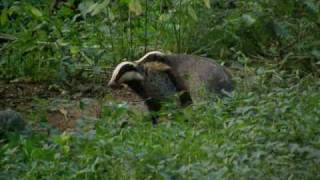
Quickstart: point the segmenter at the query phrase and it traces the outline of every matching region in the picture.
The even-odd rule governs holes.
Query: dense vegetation
[[[74,77],[87,79],[101,77],[119,62],[126,58],[132,60],[151,50],[161,50],[165,52],[196,54],[218,59],[220,63],[230,67],[236,83],[236,88],[233,94],[216,102],[206,102],[183,109],[176,109],[174,103],[167,103],[160,115],[164,121],[155,127],[142,115],[132,110],[124,103],[108,102],[104,104],[102,117],[96,121],[86,121],[74,131],[68,131],[61,134],[53,130],[49,133],[36,131],[9,135],[7,142],[0,141],[0,179],[36,179],[40,178],[81,179],[155,179],[235,179],[241,177],[245,179],[320,179],[320,70],[320,2],[316,0],[284,0],[280,1],[264,0],[162,0],[155,1],[131,0],[78,1],[74,0],[54,4],[50,1],[40,1],[35,0],[21,1],[1,0],[0,5],[0,78],[5,81],[20,79],[42,83],[67,82]],[[29,117],[33,123],[45,123],[45,119],[38,122],[41,110],[37,110]],[[129,124],[125,128],[121,128],[122,120],[128,120]]]
[[[99,73],[102,67],[109,66],[125,58],[131,59],[140,56],[147,50],[159,50],[197,54],[222,59],[230,63],[242,62],[248,57],[254,57],[254,60],[263,61],[258,57],[264,57],[286,69],[291,68],[295,70],[318,72],[320,52],[319,32],[319,2],[314,0],[256,1],[214,1],[178,0],[174,1],[162,0],[147,3],[137,0],[124,0],[117,2],[108,0],[95,2],[91,1],[84,1],[79,4],[74,0],[53,8],[50,1],[9,1],[4,0],[1,4],[1,38],[11,42],[1,46],[1,77],[7,79],[19,77],[30,77],[35,80],[43,80],[59,78],[65,78],[66,74],[74,73],[78,69],[89,68]],[[74,9],[75,4],[78,8]]]

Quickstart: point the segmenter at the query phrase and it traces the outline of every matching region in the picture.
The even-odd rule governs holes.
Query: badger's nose
[[[113,82],[115,81],[110,81],[107,86],[113,89],[114,89],[118,87],[117,83]]]
[[[110,81],[112,82],[109,82],[107,86],[112,89],[119,89],[123,87],[123,85],[121,84],[115,83],[114,81]]]

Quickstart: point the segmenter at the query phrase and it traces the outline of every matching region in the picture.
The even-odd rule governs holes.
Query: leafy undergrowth
[[[17,179],[118,179],[234,179],[242,178],[247,179],[267,179],[271,178],[290,179],[315,179],[320,178],[320,86],[318,78],[310,76],[298,78],[272,71],[266,71],[260,68],[258,76],[248,77],[238,81],[237,88],[231,97],[221,99],[213,104],[205,103],[191,106],[185,109],[177,109],[168,103],[161,114],[162,122],[156,126],[152,126],[145,116],[132,111],[124,104],[109,103],[104,106],[102,118],[93,123],[85,122],[75,130],[62,133],[43,133],[35,132],[22,135],[10,134],[8,143],[2,143],[0,149],[0,178]],[[128,124],[124,125],[127,120]]]

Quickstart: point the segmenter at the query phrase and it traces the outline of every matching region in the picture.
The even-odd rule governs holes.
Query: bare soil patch
[[[4,82],[0,82],[0,110],[9,109],[15,110],[19,112],[28,120],[30,114],[41,110],[44,111],[46,120],[53,126],[58,128],[63,131],[75,127],[77,121],[82,118],[97,118],[100,116],[102,105],[110,101],[125,101],[133,108],[141,110],[145,110],[143,101],[128,89],[111,90],[103,84],[78,82],[71,87],[64,85],[61,86],[54,84],[33,83],[27,82],[16,82],[12,83]],[[39,103],[44,100],[46,104]]]

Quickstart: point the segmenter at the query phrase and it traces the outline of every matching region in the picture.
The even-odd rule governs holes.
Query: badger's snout
[[[122,87],[121,85],[113,81],[109,81],[107,85],[109,88],[114,89],[118,89]]]

